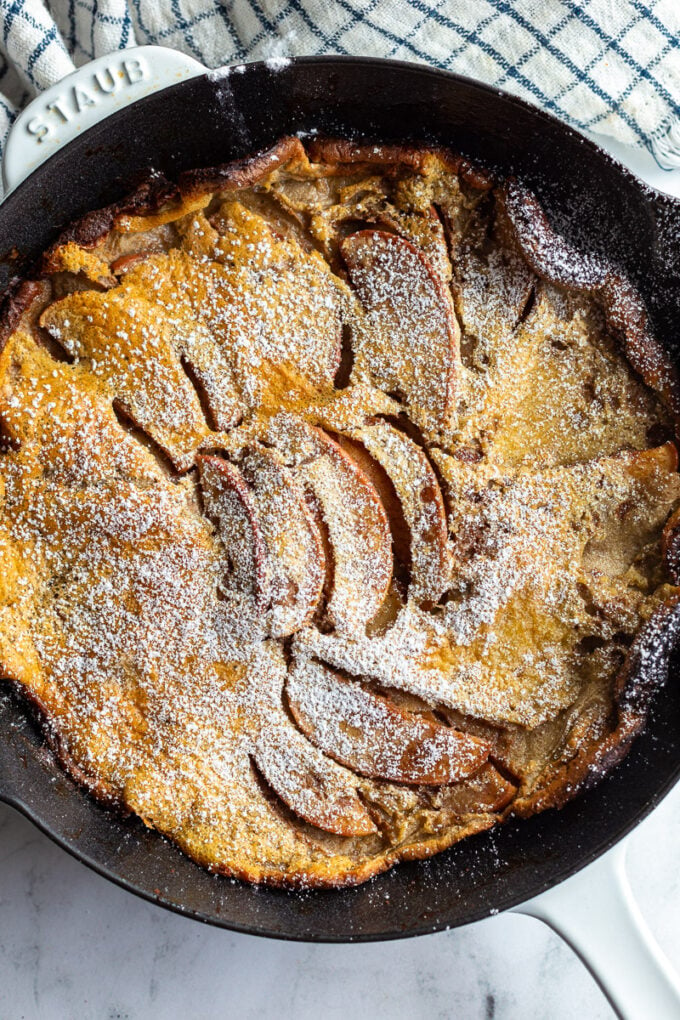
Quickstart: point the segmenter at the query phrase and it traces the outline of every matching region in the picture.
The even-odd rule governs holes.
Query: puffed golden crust
[[[137,814],[210,871],[282,886],[337,887],[359,883],[403,860],[426,857],[508,818],[561,806],[616,767],[642,728],[680,626],[680,481],[674,436],[680,401],[675,370],[651,333],[643,303],[628,281],[609,265],[578,253],[553,232],[535,196],[441,148],[285,138],[270,150],[223,166],[184,173],[176,185],[154,176],[131,196],[70,226],[46,253],[36,277],[17,282],[5,299],[0,326],[0,669],[33,705],[62,767],[102,802]]]

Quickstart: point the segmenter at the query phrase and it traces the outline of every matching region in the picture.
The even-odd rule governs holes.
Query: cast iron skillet
[[[171,177],[186,169],[220,163],[269,145],[287,132],[310,131],[385,141],[434,140],[525,181],[539,196],[554,225],[581,247],[615,256],[646,298],[657,335],[677,358],[673,326],[680,302],[680,204],[653,192],[596,147],[553,118],[512,97],[467,79],[410,64],[364,59],[334,57],[299,59],[277,71],[259,63],[221,80],[204,76],[173,86],[114,115],[56,153],[13,192],[0,208],[0,253],[16,247],[26,263],[37,256],[69,221],[130,191],[138,175],[152,166]],[[156,834],[101,807],[71,781],[54,762],[20,700],[7,692],[0,697],[0,798],[21,811],[75,857],[132,892],[199,920],[243,932],[297,940],[353,941],[398,938],[465,924],[526,900],[587,865],[636,825],[662,798],[680,774],[680,717],[679,662],[672,660],[669,681],[656,698],[647,729],[624,762],[604,782],[565,807],[469,839],[429,861],[405,864],[357,889],[295,894],[212,877]],[[5,286],[17,267],[11,259],[0,268],[0,286]]]

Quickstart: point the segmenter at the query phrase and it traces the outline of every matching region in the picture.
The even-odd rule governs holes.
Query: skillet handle
[[[602,989],[618,1016],[626,1020],[677,1020],[680,1016],[680,980],[654,939],[632,895],[625,870],[626,841],[623,841],[575,876],[513,910],[540,919],[564,939],[583,961]]]
[[[159,46],[141,46],[105,55],[84,65],[42,93],[27,106],[16,119],[7,138],[2,168],[3,185],[6,193],[16,187],[24,178],[65,144],[82,132],[116,111],[145,96],[189,78],[206,73],[207,69],[196,60],[177,51]],[[128,141],[134,146],[135,138]]]

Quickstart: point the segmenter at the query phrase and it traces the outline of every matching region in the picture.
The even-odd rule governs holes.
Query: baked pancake
[[[72,776],[107,804],[134,813],[211,871],[250,880],[297,887],[358,883],[402,860],[428,856],[510,817],[559,806],[614,768],[642,728],[680,613],[680,480],[674,430],[680,403],[674,371],[651,333],[640,297],[613,266],[578,253],[552,231],[535,198],[514,181],[500,182],[445,150],[283,139],[273,149],[237,163],[182,175],[177,185],[154,177],[126,201],[87,216],[59,238],[31,279],[17,283],[4,305],[0,362],[0,672],[36,707],[51,747]]]

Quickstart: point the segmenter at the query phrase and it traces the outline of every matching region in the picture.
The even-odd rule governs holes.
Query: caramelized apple
[[[488,758],[489,745],[481,739],[456,731],[414,712],[399,708],[384,697],[370,692],[357,681],[345,679],[320,663],[311,661],[298,662],[289,675],[286,685],[289,706],[300,729],[323,751],[360,774],[397,782],[436,785],[455,782],[475,773]]]
[[[422,253],[414,244],[396,235],[376,230],[365,230],[352,235],[343,242],[341,250],[365,313],[354,337],[355,377],[368,379],[386,392],[400,395],[414,421],[429,433],[435,434],[450,427],[455,416],[456,390],[459,374],[459,347],[460,335],[449,293]]]

